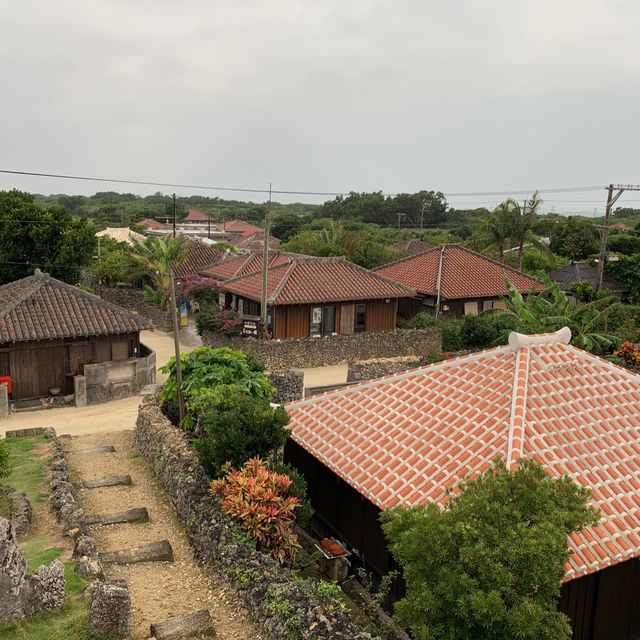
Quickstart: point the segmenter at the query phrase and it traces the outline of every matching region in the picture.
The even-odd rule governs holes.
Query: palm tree
[[[525,201],[523,207],[518,204],[514,207],[512,213],[511,231],[513,244],[517,249],[517,266],[518,270],[522,269],[523,258],[525,243],[533,245],[542,250],[549,253],[548,247],[535,238],[535,231],[539,224],[538,215],[538,210],[543,201],[538,192],[536,191],[531,198]]]
[[[489,213],[482,218],[477,228],[477,234],[471,244],[479,248],[498,251],[500,263],[504,263],[505,257],[505,252],[511,245],[511,241],[513,234],[513,222],[518,205],[514,200],[509,198],[499,204],[494,211]]]
[[[183,236],[165,238],[152,237],[134,248],[132,255],[134,261],[142,267],[154,286],[157,293],[157,301],[163,309],[167,308],[171,290],[170,268],[174,270],[183,264],[187,256],[189,248],[188,242]]]
[[[486,311],[487,314],[504,315],[514,318],[517,324],[517,331],[528,334],[553,332],[567,326],[571,329],[572,335],[571,344],[594,353],[606,353],[621,341],[616,335],[598,332],[598,327],[603,326],[608,307],[615,300],[614,296],[604,298],[585,304],[576,304],[569,299],[557,284],[545,276],[540,277],[545,285],[545,291],[537,295],[530,294],[525,300],[519,291],[507,280],[508,295],[505,299],[506,309],[497,308]]]

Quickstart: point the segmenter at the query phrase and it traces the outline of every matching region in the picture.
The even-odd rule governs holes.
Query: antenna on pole
[[[272,185],[270,181],[269,188],[269,196],[264,225],[263,254],[262,277],[261,304],[261,317],[263,333],[268,330],[267,290],[267,279],[269,255],[269,232],[271,212]]]

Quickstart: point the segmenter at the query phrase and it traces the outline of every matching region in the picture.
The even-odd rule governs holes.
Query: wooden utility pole
[[[176,368],[176,383],[178,404],[179,416],[181,423],[185,416],[185,410],[184,399],[182,389],[182,379],[180,353],[179,338],[179,327],[177,315],[178,311],[176,302],[175,285],[173,268],[169,266],[169,273],[171,288],[171,299],[174,334],[174,341]]]
[[[263,254],[262,277],[261,304],[261,319],[263,332],[267,330],[268,326],[267,295],[268,262],[269,260],[269,235],[271,212],[271,194],[272,186],[270,182],[269,189],[269,197],[264,226]]]
[[[176,195],[174,192],[172,196],[173,204],[173,236],[175,239],[176,235],[176,222],[177,212]]]

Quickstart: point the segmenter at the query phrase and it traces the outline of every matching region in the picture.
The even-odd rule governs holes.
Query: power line
[[[147,186],[156,186],[177,188],[240,192],[269,194],[271,190],[264,188],[232,187],[197,185],[129,179],[120,179],[38,172],[0,169],[0,173],[6,174],[76,180],[108,183],[131,184]],[[522,194],[528,194],[537,191],[541,193],[563,193],[602,190],[606,188],[602,185],[593,186],[533,189],[518,189],[503,191],[464,192],[443,192],[444,196],[451,197],[504,196]],[[270,193],[290,195],[343,196],[350,192],[359,193],[358,191],[317,191],[295,190],[281,190],[273,189]],[[382,194],[391,196],[398,195],[397,193]]]

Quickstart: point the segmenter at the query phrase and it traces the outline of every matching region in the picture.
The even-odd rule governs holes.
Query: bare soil
[[[195,563],[185,532],[175,517],[174,509],[153,477],[147,464],[137,453],[133,443],[133,434],[130,430],[77,437],[67,442],[68,451],[112,444],[116,449],[115,453],[69,454],[70,471],[74,480],[91,480],[111,474],[131,474],[133,485],[79,490],[79,498],[86,515],[95,515],[117,512],[136,507],[147,507],[151,520],[147,523],[91,526],[100,551],[115,551],[166,539],[170,541],[174,554],[174,563],[156,562],[132,565],[106,567],[107,579],[122,578],[127,579],[132,601],[132,638],[148,638],[150,624],[178,615],[204,608],[210,609],[220,640],[260,640],[261,635],[249,620],[249,614],[239,606],[230,587],[219,578]]]

